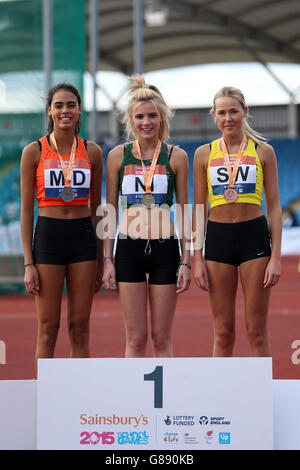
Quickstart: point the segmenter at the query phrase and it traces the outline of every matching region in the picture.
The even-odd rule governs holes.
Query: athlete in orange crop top
[[[101,202],[101,187],[103,162],[101,148],[93,142],[85,142],[79,137],[81,108],[81,97],[75,86],[69,83],[60,83],[49,90],[46,110],[49,116],[48,135],[24,148],[21,160],[21,229],[24,254],[25,275],[24,280],[28,293],[35,295],[38,320],[38,331],[36,353],[36,359],[53,357],[60,321],[61,301],[64,283],[66,281],[69,304],[68,317],[71,346],[71,357],[89,357],[89,319],[94,292],[98,290],[102,282],[103,254],[101,239],[97,241],[95,232],[97,221],[96,211]],[[38,206],[38,217],[33,238],[34,199],[35,189]]]
[[[268,307],[271,289],[279,280],[280,272],[281,228],[281,209],[279,199],[276,158],[272,147],[264,142],[261,138],[249,125],[246,120],[248,109],[241,91],[232,87],[223,87],[214,98],[213,114],[222,136],[212,143],[201,146],[196,150],[194,160],[194,194],[193,233],[195,237],[194,266],[194,276],[196,284],[199,288],[209,291],[214,323],[214,356],[232,356],[235,340],[235,306],[239,274],[244,295],[246,327],[251,356],[270,356],[270,350],[267,331]],[[207,198],[208,194],[210,206],[208,221],[201,226],[205,228],[205,262],[202,257],[201,231],[196,222],[196,209],[200,204],[207,214]],[[262,191],[263,187],[265,195],[268,221],[264,215],[261,207]]]

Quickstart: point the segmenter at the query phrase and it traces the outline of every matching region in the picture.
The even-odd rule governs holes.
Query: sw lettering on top
[[[256,204],[260,206],[262,201],[263,179],[263,173],[262,166],[256,148],[256,144],[250,138],[241,158],[234,184],[234,187],[238,194],[237,203],[249,203]],[[224,197],[224,192],[229,188],[229,176],[224,156],[219,143],[219,139],[215,139],[211,144],[211,149],[207,168],[207,172],[209,195],[209,201],[211,208],[228,203]],[[232,168],[236,159],[236,155],[232,153],[229,158]]]

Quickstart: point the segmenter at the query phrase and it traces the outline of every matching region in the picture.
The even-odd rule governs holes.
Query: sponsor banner
[[[199,358],[137,359],[40,359],[38,365],[38,449],[83,449],[87,450],[140,449],[174,450],[179,449],[273,449],[272,358]]]

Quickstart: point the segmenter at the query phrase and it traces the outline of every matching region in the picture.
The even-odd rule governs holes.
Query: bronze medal
[[[64,187],[62,191],[60,196],[63,201],[67,202],[71,202],[75,197],[75,193],[73,189],[70,187]]]
[[[228,188],[224,193],[224,197],[227,202],[231,203],[236,201],[238,197],[238,195],[237,191],[233,188]]]
[[[225,191],[223,195],[225,200],[229,203],[233,203],[237,200],[238,196],[237,192],[234,188],[234,183],[236,179],[239,165],[241,159],[243,155],[243,152],[246,147],[247,143],[247,139],[244,134],[240,145],[237,156],[235,160],[233,170],[231,167],[230,161],[225,142],[222,136],[221,140],[221,146],[229,178],[229,186]]]
[[[155,204],[155,199],[153,195],[148,193],[147,193],[143,196],[142,200],[142,204],[147,208],[151,208],[151,206]]]

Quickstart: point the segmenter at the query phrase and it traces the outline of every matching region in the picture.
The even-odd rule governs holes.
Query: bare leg
[[[39,294],[35,296],[38,321],[38,329],[36,351],[36,360],[39,358],[52,358],[53,356],[60,324],[61,302],[63,288],[65,275],[65,266],[39,264],[41,265],[36,265],[39,274],[40,282],[40,289]]]
[[[214,339],[213,356],[218,357],[232,357],[235,340],[235,304],[238,281],[238,271],[236,267],[228,264],[211,261],[206,262],[210,286],[210,291],[209,291],[214,321]]]
[[[89,357],[90,353],[89,348],[89,324],[92,305],[96,281],[96,275],[97,263],[94,261],[86,261],[68,265],[66,279],[67,277],[68,303],[68,323],[71,346],[71,357]]]
[[[270,356],[270,352],[267,329],[268,311],[271,288],[263,288],[263,281],[265,270],[269,260],[269,258],[260,258],[245,262],[240,267],[240,274],[245,300],[245,316],[246,326],[249,344],[252,356],[265,357]]]
[[[151,311],[151,332],[154,357],[173,357],[172,334],[172,326],[177,299],[176,290],[176,285],[153,285],[149,284],[149,295]]]
[[[144,357],[146,349],[148,333],[147,322],[147,283],[145,282],[132,283],[126,282],[119,282],[119,296],[124,319],[126,334],[126,346],[125,357]]]

